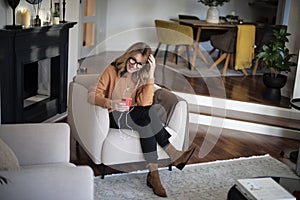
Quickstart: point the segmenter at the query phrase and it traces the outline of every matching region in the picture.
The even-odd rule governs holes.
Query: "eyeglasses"
[[[143,68],[144,64],[141,63],[136,61],[137,60],[133,57],[130,57],[129,59],[129,63],[132,65],[137,65],[135,66],[139,69]]]

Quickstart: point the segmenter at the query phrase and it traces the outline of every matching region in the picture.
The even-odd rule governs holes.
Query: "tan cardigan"
[[[118,77],[115,67],[111,65],[109,65],[100,76],[97,83],[96,87],[89,91],[89,101],[94,103],[99,106],[109,109],[111,112],[111,100],[116,100],[122,98],[125,89],[125,78]],[[150,78],[146,84],[142,85],[137,88],[133,89],[131,96],[132,100],[132,106],[145,106],[152,105],[153,101],[154,91],[154,79]],[[127,81],[126,84],[127,87]]]

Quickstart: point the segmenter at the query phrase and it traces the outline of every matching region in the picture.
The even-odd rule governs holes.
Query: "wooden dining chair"
[[[213,69],[225,59],[226,59],[222,75],[225,75],[229,62],[231,58],[233,59],[235,51],[236,45],[237,28],[232,28],[223,34],[219,35],[214,35],[210,37],[211,43],[211,44],[214,48],[219,49],[219,51],[223,52],[221,56],[211,65],[209,69],[211,70]]]
[[[194,43],[193,40],[193,31],[192,27],[179,24],[168,21],[160,20],[155,20],[155,24],[158,42],[159,42],[155,52],[154,55],[156,57],[158,53],[159,49],[162,44],[166,44],[166,48],[164,52],[164,56],[163,65],[165,65],[167,60],[168,51],[170,46],[174,46],[175,50],[173,54],[175,54],[175,63],[178,64],[178,49],[181,45],[182,46],[186,48],[187,60],[189,69],[191,69],[195,66],[191,66],[190,57],[190,47],[192,47]]]
[[[211,70],[214,68],[225,59],[226,59],[223,70],[222,75],[224,76],[227,70],[229,61],[233,64],[233,59],[235,63],[234,70],[241,70],[246,77],[248,75],[246,69],[252,67],[252,61],[254,57],[255,30],[255,26],[250,24],[242,24],[237,26],[237,28],[233,28],[229,30],[225,33],[221,35],[211,36],[211,43],[215,48],[220,49],[223,53],[211,66],[209,69]]]

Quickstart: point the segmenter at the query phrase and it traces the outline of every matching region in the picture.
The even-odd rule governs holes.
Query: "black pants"
[[[145,160],[150,163],[156,163],[158,158],[157,151],[157,145],[158,143],[162,148],[169,144],[169,140],[168,140],[171,136],[166,130],[163,125],[154,107],[150,106],[144,106],[146,107],[138,106],[134,107],[130,107],[130,110],[127,112],[122,112],[114,111],[109,114],[110,120],[110,127],[112,128],[131,129],[136,131],[139,133],[141,146],[144,156]]]

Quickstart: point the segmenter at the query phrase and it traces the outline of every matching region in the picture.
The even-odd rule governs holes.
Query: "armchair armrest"
[[[188,127],[189,119],[188,108],[188,104],[185,100],[181,98],[171,91],[164,89],[156,89],[153,100],[155,106],[156,106],[158,114],[161,118],[163,123],[169,128],[176,132],[177,134],[173,136],[172,140],[176,146],[182,149],[186,149],[189,145],[189,131]]]
[[[85,87],[89,87],[76,82],[71,82],[69,89],[69,98],[68,117],[68,121],[71,127],[71,131],[75,138],[80,144],[82,148],[83,148],[96,164],[100,164],[102,162],[100,157],[102,149],[103,144],[108,134],[109,128],[109,117],[108,110],[95,105],[91,104],[87,101],[88,91],[89,90]],[[81,78],[85,78],[82,75]]]
[[[179,100],[175,107],[171,116],[168,123],[168,127],[177,132],[176,139],[174,140],[182,142],[180,146],[182,147],[182,150],[187,150],[189,146],[189,122],[188,103],[184,100]]]
[[[45,164],[48,163],[69,163],[70,147],[70,130],[69,126],[65,123],[41,123],[39,124],[6,124],[0,126],[0,136],[3,141],[12,149],[18,159],[21,166],[24,165]]]

